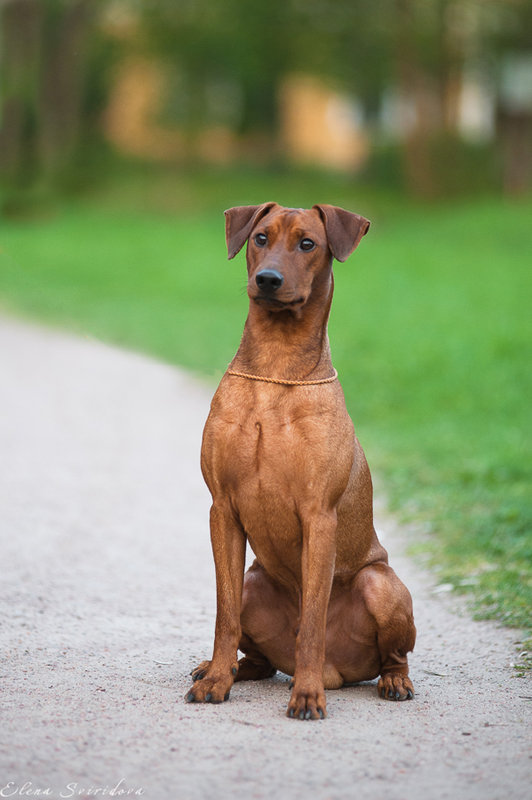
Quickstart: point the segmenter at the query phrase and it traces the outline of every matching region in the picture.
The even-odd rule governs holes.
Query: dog
[[[213,398],[203,437],[201,457],[202,473],[212,496],[210,527],[216,574],[217,610],[213,656],[191,672],[194,681],[185,701],[218,703],[227,700],[234,681],[265,679],[279,670],[293,677],[287,716],[300,719],[324,719],[326,712],[325,690],[378,678],[378,695],[389,700],[412,700],[415,691],[408,675],[407,653],[413,649],[416,635],[410,593],[389,566],[387,552],[379,543],[373,524],[371,477],[364,453],[356,437],[330,355],[327,326],[333,293],[332,258],[343,261],[355,250],[371,224],[364,217],[328,204],[315,205],[310,209],[286,208],[272,202],[233,208],[225,212],[228,256],[231,260],[247,241],[249,311],[240,345]],[[246,542],[257,558],[244,575]],[[245,655],[237,662],[237,649]]]

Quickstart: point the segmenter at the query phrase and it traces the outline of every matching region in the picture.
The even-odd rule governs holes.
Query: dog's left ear
[[[228,252],[228,259],[232,259],[240,250],[246,241],[257,222],[277,204],[273,202],[269,202],[258,206],[241,206],[228,209],[224,212],[225,217],[226,240]]]
[[[329,247],[335,259],[342,262],[354,251],[370,227],[370,221],[359,215],[348,211],[344,209],[326,204],[320,204],[312,206],[320,213],[325,226]]]

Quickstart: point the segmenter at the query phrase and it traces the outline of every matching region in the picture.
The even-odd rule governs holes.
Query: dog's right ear
[[[225,211],[225,220],[226,240],[228,252],[228,259],[232,259],[239,252],[246,241],[257,222],[271,210],[277,204],[273,202],[269,202],[258,206],[242,206],[231,208]]]

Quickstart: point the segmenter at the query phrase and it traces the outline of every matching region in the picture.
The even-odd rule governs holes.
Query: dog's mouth
[[[302,296],[297,297],[291,300],[283,300],[271,295],[258,294],[252,298],[254,302],[271,310],[286,310],[295,309],[302,306],[305,302],[306,298]]]

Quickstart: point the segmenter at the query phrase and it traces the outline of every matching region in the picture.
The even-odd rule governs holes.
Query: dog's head
[[[226,237],[229,259],[234,258],[247,240],[248,294],[252,301],[272,311],[295,311],[302,308],[308,301],[314,289],[330,280],[332,258],[343,261],[352,253],[368,230],[370,222],[361,216],[331,205],[321,204],[309,209],[286,208],[272,202],[256,206],[244,206],[232,208],[226,211]]]

